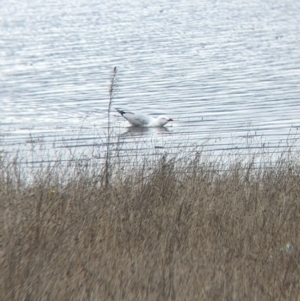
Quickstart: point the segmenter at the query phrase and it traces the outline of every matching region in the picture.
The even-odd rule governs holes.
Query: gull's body
[[[137,114],[132,112],[128,112],[117,109],[116,110],[127,120],[128,120],[131,125],[137,127],[162,127],[170,121],[174,120],[166,116],[162,115],[155,118],[151,116],[142,114]]]

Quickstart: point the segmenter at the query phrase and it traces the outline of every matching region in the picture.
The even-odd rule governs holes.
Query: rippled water
[[[14,149],[11,145],[22,145],[29,141],[43,141],[49,146],[85,147],[100,145],[106,136],[109,77],[114,66],[118,67],[118,87],[112,106],[128,110],[154,114],[166,114],[174,119],[174,124],[165,130],[151,129],[142,131],[130,128],[115,112],[110,113],[113,129],[119,139],[129,144],[144,139],[159,147],[188,143],[201,144],[212,136],[217,148],[230,148],[249,138],[249,134],[262,138],[270,147],[274,147],[290,133],[294,137],[298,136],[299,117],[300,73],[300,3],[296,1],[248,1],[244,0],[220,1],[164,1],[155,2],[131,0],[111,1],[89,1],[79,0],[74,3],[65,0],[39,1],[9,0],[2,4],[0,20],[0,62],[1,132],[3,149]]]

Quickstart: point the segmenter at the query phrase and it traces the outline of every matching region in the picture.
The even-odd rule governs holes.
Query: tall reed
[[[107,145],[106,152],[105,167],[104,171],[105,177],[105,185],[109,185],[110,172],[109,168],[110,164],[110,151],[111,133],[110,114],[112,101],[115,94],[116,89],[117,85],[117,69],[118,68],[114,67],[110,80],[109,89],[109,98],[107,114]]]

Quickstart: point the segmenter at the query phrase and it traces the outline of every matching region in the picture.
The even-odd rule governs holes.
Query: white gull
[[[164,115],[159,116],[156,118],[153,117],[148,115],[138,114],[117,109],[116,109],[125,119],[129,121],[130,124],[136,127],[162,127],[170,121],[174,120]]]

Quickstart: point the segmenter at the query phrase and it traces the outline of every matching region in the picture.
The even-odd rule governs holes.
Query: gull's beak
[[[169,123],[169,121],[173,121],[172,117],[171,119],[170,117],[168,120]]]

